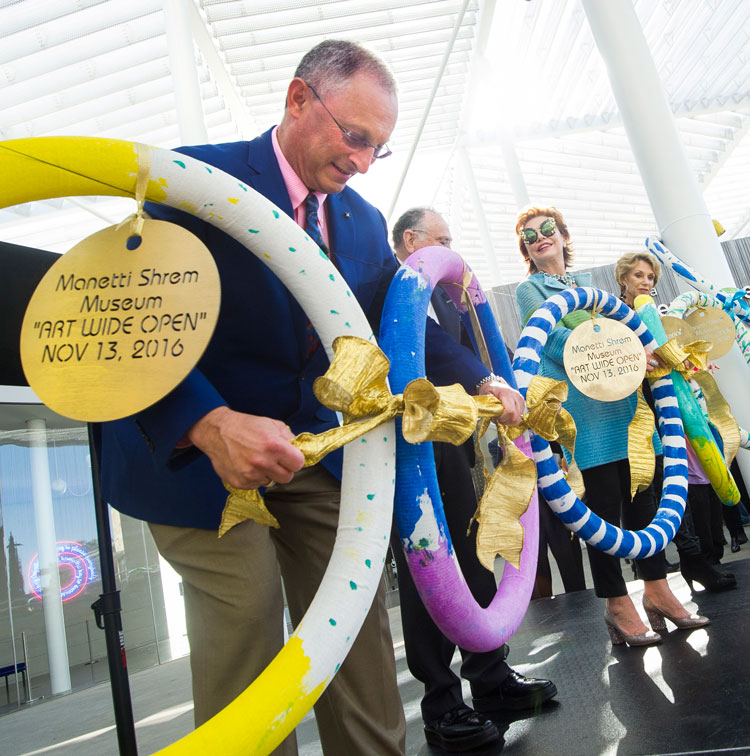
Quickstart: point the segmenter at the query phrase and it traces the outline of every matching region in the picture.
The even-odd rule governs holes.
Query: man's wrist
[[[229,408],[225,405],[220,405],[215,407],[197,420],[187,431],[183,436],[181,440],[187,440],[191,445],[200,447],[200,439],[202,435],[221,424],[220,418]]]
[[[506,381],[499,376],[493,373],[491,373],[482,379],[477,383],[475,387],[475,391],[479,391],[480,388],[484,385],[491,382],[497,382],[505,385]]]

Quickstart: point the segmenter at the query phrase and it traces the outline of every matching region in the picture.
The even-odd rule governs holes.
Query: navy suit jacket
[[[461,343],[468,348],[473,348],[472,344],[467,332],[462,323],[458,310],[450,297],[440,285],[435,288],[431,298],[431,303],[437,316],[438,322],[442,329],[452,337],[456,342]]]
[[[219,317],[212,339],[197,366],[180,385],[157,403],[132,417],[98,426],[103,496],[116,508],[132,516],[155,523],[217,529],[227,493],[206,456],[194,447],[175,452],[176,443],[199,418],[223,404],[237,411],[283,420],[296,432],[320,432],[337,424],[335,413],[319,404],[312,391],[312,382],[328,368],[328,359],[322,347],[306,357],[308,318],[285,286],[257,257],[219,229],[185,213],[165,206],[148,204],[147,211],[154,217],[177,222],[199,236],[211,251],[219,271],[222,290]],[[377,334],[385,295],[396,268],[383,215],[348,186],[341,193],[329,195],[326,202],[329,239],[335,261]],[[293,217],[293,209],[273,150],[270,131],[249,142],[183,147],[179,151],[213,165],[237,177]],[[440,384],[460,382],[469,390],[489,371],[441,331],[428,325],[427,359],[432,379]],[[327,456],[322,462],[335,476],[341,477],[341,451]]]

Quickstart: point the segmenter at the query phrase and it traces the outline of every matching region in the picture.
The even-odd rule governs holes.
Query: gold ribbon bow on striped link
[[[723,441],[723,452],[727,467],[733,461],[741,442],[739,426],[731,411],[730,407],[721,393],[713,377],[708,370],[708,353],[712,347],[711,342],[699,340],[680,346],[671,340],[655,351],[667,365],[669,369],[655,368],[651,376],[655,378],[664,376],[671,370],[676,370],[687,380],[693,379],[699,386],[703,393],[709,422],[716,427]],[[684,366],[685,360],[689,360],[698,370]]]
[[[689,360],[695,366],[702,370],[706,368],[708,362],[707,355],[712,347],[711,342],[699,340],[683,345],[678,344],[675,339],[670,339],[654,351],[661,359],[667,367],[658,366],[648,375],[649,379],[654,380],[666,376],[673,370],[682,374],[684,378],[689,379],[695,371],[691,368],[686,367],[685,361]]]
[[[326,454],[354,440],[398,415],[402,416],[402,433],[407,442],[442,441],[458,445],[470,438],[479,419],[489,419],[503,413],[502,403],[493,396],[469,396],[460,385],[436,387],[423,378],[409,382],[403,394],[391,395],[386,381],[390,365],[388,359],[376,345],[356,337],[342,336],[333,342],[334,358],[326,373],[315,381],[314,392],[321,403],[343,415],[345,424],[319,434],[301,433],[291,442],[305,454],[305,467],[317,464]],[[559,405],[567,394],[567,385],[536,377],[529,389],[529,410],[521,426],[507,429],[512,435],[502,434],[507,462],[500,466],[475,516],[479,520],[486,551],[499,541],[494,534],[495,522],[513,520],[517,523],[511,526],[513,545],[494,550],[518,565],[524,537],[517,518],[527,510],[536,482],[535,464],[510,442],[530,426],[546,438],[557,439],[572,450],[575,436],[575,427],[571,417]],[[278,527],[278,523],[266,507],[259,491],[237,489],[224,483],[229,493],[222,517],[219,536],[246,519],[253,519],[264,525]],[[505,483],[500,485],[501,474]]]
[[[574,459],[576,429],[572,416],[560,405],[567,399],[568,387],[565,382],[535,375],[528,387],[526,397],[527,410],[518,426],[497,426],[498,440],[503,452],[501,461],[492,475],[485,469],[485,491],[469,524],[469,531],[474,520],[478,522],[476,551],[480,563],[492,572],[496,554],[501,556],[519,570],[524,532],[519,518],[527,511],[536,483],[535,463],[516,447],[512,440],[520,437],[528,428],[549,441],[557,441],[569,451],[571,458],[567,481],[580,497],[583,490],[582,478]],[[484,420],[479,430],[480,438],[486,431],[490,420]]]
[[[655,468],[655,454],[652,440],[655,422],[653,413],[643,397],[642,389],[638,387],[636,410],[628,428],[628,457],[631,477],[630,490],[631,500],[637,493],[646,489],[653,479]],[[682,374],[686,380],[694,376],[694,371],[686,367],[687,360],[704,369],[707,363],[707,353],[711,347],[710,342],[696,341],[681,346],[675,339],[670,339],[654,351],[667,367],[656,366],[648,376],[650,380],[655,380],[670,374],[673,369]]]
[[[343,414],[344,424],[318,434],[301,433],[292,442],[305,455],[305,467],[315,465],[326,455],[399,415],[403,417],[402,432],[407,442],[444,441],[459,445],[471,436],[480,417],[491,417],[503,413],[502,403],[493,396],[469,396],[461,385],[435,387],[423,377],[409,383],[402,394],[392,395],[386,381],[391,363],[377,345],[357,337],[341,336],[333,341],[334,359],[325,374],[316,379],[313,388],[315,395],[323,405]],[[262,524],[278,527],[278,523],[266,507],[258,490],[237,489],[225,483],[229,496],[222,515],[219,537],[243,520],[253,519]]]

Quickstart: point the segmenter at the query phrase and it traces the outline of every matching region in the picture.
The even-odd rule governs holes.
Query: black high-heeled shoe
[[[680,570],[683,577],[690,587],[694,591],[693,581],[697,581],[709,592],[718,592],[735,588],[737,584],[734,575],[722,573],[715,569],[705,558],[702,554],[689,555],[680,554]]]

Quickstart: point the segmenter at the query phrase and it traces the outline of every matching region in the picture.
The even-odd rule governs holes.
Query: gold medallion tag
[[[698,308],[691,312],[685,319],[692,327],[697,339],[711,342],[713,346],[708,353],[708,358],[712,360],[719,359],[728,353],[735,340],[735,330],[731,317],[721,309],[713,307],[707,308]]]
[[[699,338],[690,324],[684,319],[674,316],[661,316],[661,320],[668,340],[674,339],[680,345],[690,344]]]
[[[573,385],[588,397],[601,401],[615,401],[631,395],[641,383],[646,371],[645,351],[640,341],[630,328],[615,320],[604,318],[593,318],[578,325],[568,337],[563,354],[564,367],[568,378]]]
[[[60,414],[76,420],[91,422],[107,421],[129,416],[155,403],[178,385],[196,365],[211,338],[217,320],[220,300],[220,279],[212,255],[199,239],[180,226],[163,221],[145,220],[139,237],[133,237],[129,224],[106,228],[85,239],[57,260],[40,282],[27,307],[21,331],[21,359],[28,383],[47,406]]]

